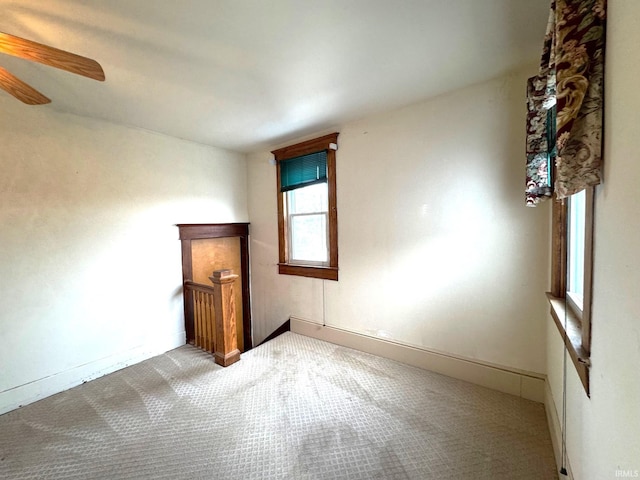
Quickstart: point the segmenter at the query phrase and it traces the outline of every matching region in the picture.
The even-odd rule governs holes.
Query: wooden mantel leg
[[[216,270],[210,278],[214,286],[214,304],[216,337],[214,356],[215,362],[224,367],[231,365],[240,359],[240,353],[237,343],[235,303],[235,299],[233,291],[233,283],[239,277],[228,270]]]

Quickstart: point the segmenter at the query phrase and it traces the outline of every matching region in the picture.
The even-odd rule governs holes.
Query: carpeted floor
[[[189,345],[0,416],[0,479],[385,479],[557,479],[543,405],[412,367],[288,332],[274,340],[243,355],[240,362],[224,370],[214,364],[211,357]]]

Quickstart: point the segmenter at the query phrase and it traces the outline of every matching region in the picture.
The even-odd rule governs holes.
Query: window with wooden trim
[[[338,261],[336,183],[336,154],[338,132],[325,136],[272,151],[277,164],[277,186],[279,249],[279,273],[332,280],[338,280]]]
[[[548,295],[551,306],[551,314],[562,337],[587,394],[589,396],[589,373],[590,361],[592,280],[594,186],[588,188],[571,196],[563,201],[553,201],[552,248],[552,289]]]

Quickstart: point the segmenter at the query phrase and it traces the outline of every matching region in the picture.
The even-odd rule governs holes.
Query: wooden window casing
[[[583,306],[582,311],[573,308],[567,300],[567,267],[568,237],[568,201],[553,201],[552,212],[552,254],[551,291],[547,293],[551,308],[551,315],[562,337],[573,364],[577,371],[587,395],[589,396],[589,378],[591,339],[592,274],[593,252],[594,194],[594,187],[588,187],[586,191],[584,269],[584,283]]]
[[[338,281],[338,248],[336,174],[336,150],[338,133],[333,133],[328,135],[272,151],[276,161],[277,175],[279,258],[278,266],[280,274],[294,275]],[[287,220],[285,213],[285,193],[281,192],[281,181],[280,162],[292,158],[325,150],[327,154],[328,219],[328,233],[329,261],[327,266],[319,266],[294,264],[289,261],[289,240]]]

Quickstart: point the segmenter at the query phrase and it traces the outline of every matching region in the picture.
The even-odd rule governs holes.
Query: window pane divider
[[[290,217],[311,216],[319,216],[317,215],[327,216],[327,211],[322,210],[322,211],[313,212],[295,213],[290,213],[289,216]]]

